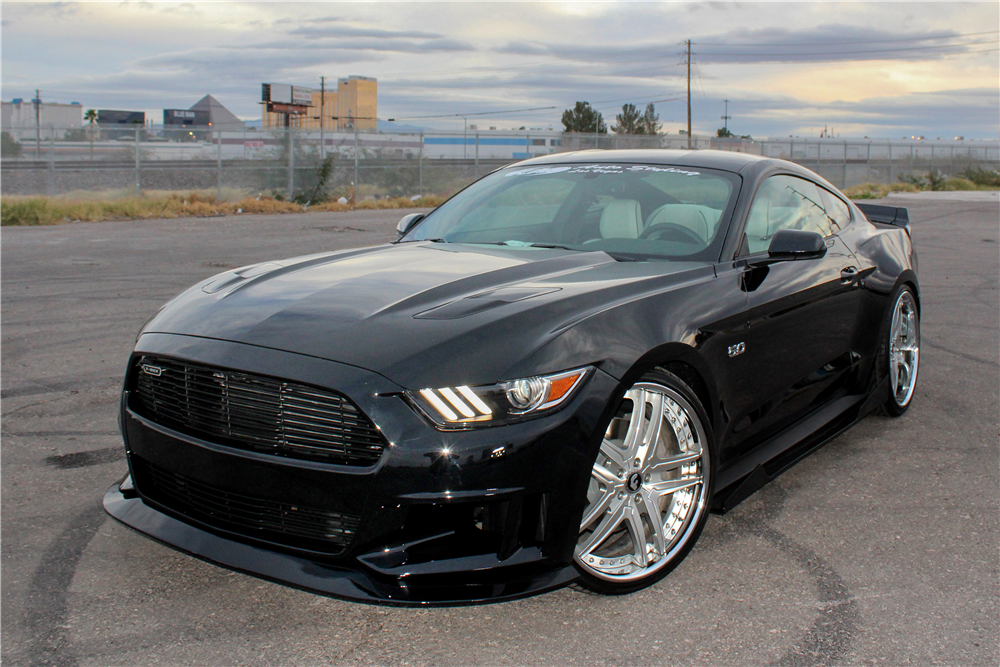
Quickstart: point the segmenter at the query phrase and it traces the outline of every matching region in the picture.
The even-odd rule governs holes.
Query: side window
[[[824,189],[820,188],[820,193],[822,197],[827,214],[830,218],[832,227],[835,232],[845,228],[850,224],[851,218],[851,214],[848,206],[837,196]]]
[[[816,232],[825,237],[831,235],[836,228],[827,213],[820,189],[811,182],[793,176],[777,175],[769,178],[757,191],[749,212],[745,232],[750,253],[766,251],[774,234],[783,229],[796,229]]]

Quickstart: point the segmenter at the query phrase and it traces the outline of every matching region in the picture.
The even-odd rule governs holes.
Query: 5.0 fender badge
[[[739,355],[745,352],[746,347],[744,342],[739,342],[738,344],[732,345],[728,347],[728,356],[731,358]]]

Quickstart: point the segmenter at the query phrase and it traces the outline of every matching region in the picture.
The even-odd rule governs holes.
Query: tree
[[[574,108],[565,110],[562,116],[562,121],[565,132],[602,133],[607,133],[607,126],[603,120],[602,116],[599,112],[592,108],[588,102],[577,101]]]
[[[611,128],[615,133],[632,135],[637,134],[645,134],[645,126],[643,122],[644,118],[637,109],[634,104],[630,103],[623,105],[621,113],[616,115],[617,124]]]
[[[658,114],[655,113],[655,108],[653,103],[649,103],[646,108],[641,120],[643,131],[639,134],[657,135],[661,127]]]
[[[22,152],[22,144],[15,139],[9,132],[3,131],[5,132],[0,133],[0,153],[4,157],[10,157],[15,158],[20,156]]]
[[[717,129],[717,138],[728,138],[734,136],[726,127]]]
[[[87,129],[87,138],[90,144],[89,158],[93,161],[93,146],[96,135],[100,131],[95,127],[98,117],[97,111],[93,109],[88,109],[82,118],[89,123]]]

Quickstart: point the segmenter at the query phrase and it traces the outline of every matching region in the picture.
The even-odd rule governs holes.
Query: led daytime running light
[[[504,382],[495,385],[474,387],[464,386],[422,389],[418,392],[407,393],[411,403],[439,426],[459,428],[502,423],[521,420],[536,413],[555,408],[569,398],[591,369],[586,367],[570,371],[544,376],[537,376]]]

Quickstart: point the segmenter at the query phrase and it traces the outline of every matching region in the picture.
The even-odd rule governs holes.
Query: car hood
[[[166,305],[144,328],[143,332],[190,335],[238,342],[319,357],[376,371],[405,388],[496,382],[521,359],[593,314],[649,290],[669,289],[671,285],[714,275],[711,264],[672,262],[618,262],[604,252],[578,252],[562,250],[421,242],[389,245],[268,262],[221,274],[188,289]]]

